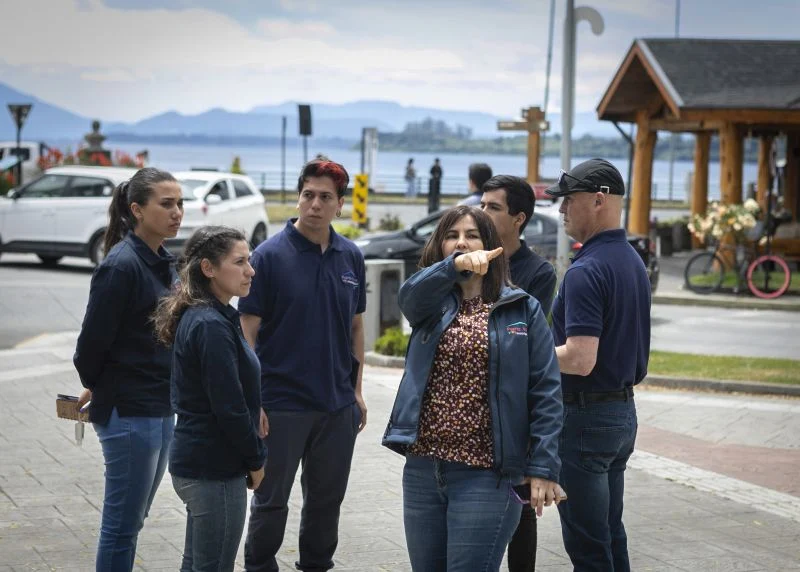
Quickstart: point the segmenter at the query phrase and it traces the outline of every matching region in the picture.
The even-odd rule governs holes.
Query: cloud
[[[270,39],[274,39],[298,37],[331,37],[336,35],[336,31],[333,26],[326,22],[320,21],[294,21],[287,19],[261,19],[256,24],[256,28],[265,36]]]
[[[137,81],[139,78],[128,70],[120,69],[103,69],[105,70],[91,71],[84,71],[80,74],[80,78],[84,80],[98,82],[127,83],[131,83]]]

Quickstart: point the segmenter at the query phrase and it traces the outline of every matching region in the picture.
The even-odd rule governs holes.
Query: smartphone
[[[57,394],[57,399],[65,401],[72,401],[77,402],[79,397],[75,396],[68,395],[62,394]]]

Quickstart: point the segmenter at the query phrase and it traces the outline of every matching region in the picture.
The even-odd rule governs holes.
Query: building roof
[[[768,111],[800,113],[800,41],[707,39],[671,39],[651,38],[635,40],[618,70],[598,107],[598,118],[625,121],[633,120],[636,110],[653,107],[653,100],[659,98],[674,119],[682,118],[685,111],[706,110],[761,110],[761,117]]]

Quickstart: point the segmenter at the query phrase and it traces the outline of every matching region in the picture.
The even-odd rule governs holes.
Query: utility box
[[[404,280],[404,265],[402,261],[386,260],[378,259],[376,260],[366,260],[366,279],[367,283],[366,308],[363,318],[365,334],[365,351],[373,350],[376,339],[391,327],[401,327],[403,318],[398,303],[398,295],[399,289]]]

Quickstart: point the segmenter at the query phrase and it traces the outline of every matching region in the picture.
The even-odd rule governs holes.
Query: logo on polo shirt
[[[506,332],[511,335],[518,335],[527,337],[527,324],[522,321],[513,323],[506,326]]]
[[[348,271],[341,275],[342,283],[352,286],[358,286],[359,284],[358,280],[355,274],[351,271]]]

